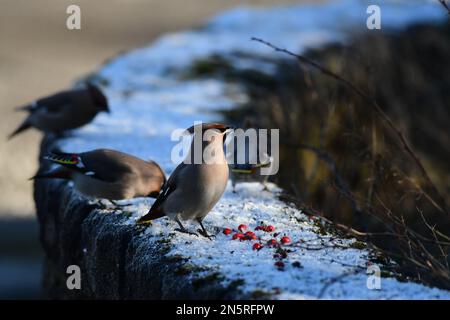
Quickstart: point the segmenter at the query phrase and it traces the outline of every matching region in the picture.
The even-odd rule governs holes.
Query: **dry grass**
[[[307,61],[300,59],[300,64],[284,54],[276,64],[278,69],[276,77],[267,77],[254,70],[233,70],[230,63],[219,57],[213,57],[208,65],[205,61],[197,63],[193,69],[194,74],[219,76],[245,84],[252,99],[250,103],[237,112],[228,113],[229,118],[237,124],[246,116],[263,128],[280,128],[281,155],[280,160],[281,168],[276,180],[300,206],[307,210],[321,213],[346,232],[365,239],[397,261],[404,274],[429,284],[450,288],[449,250],[450,244],[450,223],[448,204],[450,199],[450,136],[448,125],[450,118],[449,74],[450,40],[450,26],[415,26],[401,34],[372,34],[357,38],[348,46],[335,45],[306,53]],[[310,60],[318,62],[320,68],[311,68]]]

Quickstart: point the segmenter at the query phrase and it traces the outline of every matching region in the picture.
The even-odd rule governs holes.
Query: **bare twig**
[[[291,143],[284,143],[285,145],[290,147],[308,150],[316,154],[317,157],[325,162],[328,166],[331,172],[334,174],[337,186],[343,194],[347,196],[351,194],[348,186],[343,178],[339,172],[338,167],[336,163],[330,155],[324,150],[320,148],[313,146],[305,144]],[[354,200],[350,197],[348,197],[352,204],[353,209],[356,213],[359,211],[358,207]]]
[[[439,1],[442,5],[447,11],[447,12],[450,16],[450,8],[448,4],[447,4],[445,0],[439,0]]]
[[[406,138],[405,137],[386,113],[382,109],[378,104],[376,100],[360,89],[350,81],[322,66],[306,57],[276,46],[271,43],[259,38],[252,37],[251,39],[261,43],[275,50],[275,51],[284,53],[295,58],[302,63],[309,65],[318,70],[322,73],[344,84],[365,101],[368,105],[372,107],[375,112],[382,120],[394,133],[407,153],[413,160],[417,166],[423,177],[427,182],[429,186],[433,188],[443,205],[442,213],[449,215],[447,211],[446,201],[445,200],[440,193],[438,189],[429,176],[425,168],[419,158],[410,146]]]
[[[355,269],[345,272],[337,276],[332,278],[328,281],[325,284],[321,289],[317,297],[318,299],[322,299],[324,295],[328,288],[334,284],[339,282],[345,278],[351,276],[355,275],[361,271],[361,269],[359,268],[355,268]]]

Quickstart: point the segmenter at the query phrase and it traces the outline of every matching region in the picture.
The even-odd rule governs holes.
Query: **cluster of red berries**
[[[253,244],[252,249],[257,251],[261,250],[264,246],[262,243],[260,238],[253,232],[248,230],[249,229],[247,225],[242,224],[238,226],[238,227],[236,232],[232,235],[232,240],[248,241],[255,240],[259,240],[259,242]],[[271,239],[266,242],[266,246],[269,247],[280,248],[280,243],[284,245],[291,243],[291,239],[286,235],[281,238],[279,242],[274,238]],[[256,227],[254,231],[263,231],[269,233],[275,232],[275,227],[271,225],[266,225],[262,223]],[[226,235],[229,235],[233,233],[233,230],[229,228],[225,228],[222,232]],[[274,265],[279,268],[284,268],[284,263],[281,261],[277,261]],[[279,234],[274,234],[275,237]]]
[[[256,231],[261,230],[267,232],[273,232],[275,231],[275,227],[271,225],[264,225],[262,224],[258,226],[255,229]]]

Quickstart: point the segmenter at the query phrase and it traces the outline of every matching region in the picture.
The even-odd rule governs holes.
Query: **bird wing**
[[[31,113],[38,111],[44,111],[48,113],[57,113],[61,111],[61,109],[70,104],[71,100],[68,92],[61,92],[50,96],[42,98],[30,104],[25,106],[19,107],[15,110],[23,111],[27,111]]]
[[[44,159],[57,163],[78,172],[89,176],[93,178],[107,182],[114,182],[124,178],[125,176],[134,174],[130,165],[127,161],[126,155],[109,150],[104,150],[100,149],[80,154],[72,153],[54,152],[45,156]]]
[[[181,171],[186,167],[186,163],[180,163],[176,168],[170,176],[166,183],[164,185],[159,195],[155,201],[147,214],[141,217],[138,221],[138,223],[143,223],[162,217],[166,215],[162,207],[163,203],[165,202],[169,195],[177,189],[177,183],[178,177]]]
[[[95,173],[95,178],[107,182],[114,182],[128,178],[135,178],[136,173],[134,169],[139,164],[136,162],[143,162],[143,161],[134,157],[117,151],[105,149],[98,149],[80,154],[81,159],[86,169]]]

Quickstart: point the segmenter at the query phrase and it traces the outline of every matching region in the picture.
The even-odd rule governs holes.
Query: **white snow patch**
[[[176,128],[187,128],[197,120],[205,121],[221,120],[216,110],[231,108],[248,98],[240,88],[213,79],[181,80],[176,70],[184,70],[196,59],[218,53],[223,55],[238,51],[270,57],[280,57],[274,51],[249,39],[259,37],[297,52],[334,41],[344,41],[355,30],[365,31],[368,4],[381,4],[383,29],[399,29],[410,23],[421,21],[436,21],[446,18],[446,13],[436,4],[424,1],[374,1],[346,0],[317,5],[294,5],[262,9],[239,7],[215,17],[201,29],[166,35],[147,47],[135,50],[115,59],[103,67],[97,74],[110,82],[105,90],[112,110],[112,115],[99,115],[93,122],[62,141],[61,148],[66,151],[79,152],[97,148],[111,148],[156,161],[169,173],[177,166],[170,161],[171,148],[178,142],[170,141],[170,133]],[[226,284],[238,279],[244,279],[241,289],[245,292],[266,292],[280,299],[315,299],[329,282],[321,298],[335,299],[450,299],[449,292],[413,283],[403,283],[391,278],[382,278],[380,290],[369,290],[366,286],[367,276],[365,272],[368,255],[368,251],[347,248],[355,240],[345,240],[319,235],[314,225],[304,214],[276,199],[277,186],[271,185],[272,192],[261,191],[261,185],[253,183],[239,184],[237,194],[233,194],[229,185],[224,195],[205,221],[208,230],[220,230],[224,227],[236,228],[241,223],[249,225],[252,230],[261,220],[274,225],[277,231],[290,236],[294,244],[285,247],[292,250],[285,261],[284,272],[274,266],[274,249],[266,247],[259,251],[252,251],[250,241],[235,241],[219,232],[214,241],[178,233],[173,236],[174,223],[165,218],[158,220],[141,235],[149,246],[155,245],[155,236],[170,237],[173,249],[167,255],[181,255],[189,258],[188,264],[209,268],[209,272],[218,271],[225,277],[222,281]],[[125,223],[134,224],[136,219],[147,212],[153,199],[134,199],[126,209],[134,214]],[[251,66],[252,62],[243,58],[235,62],[241,67]],[[260,65],[265,72],[271,72],[270,64]],[[268,234],[257,232],[266,241],[272,237]],[[197,227],[193,222],[187,227],[194,231]],[[291,264],[296,261],[302,265],[299,269]],[[305,249],[304,246],[315,247],[319,250]]]

